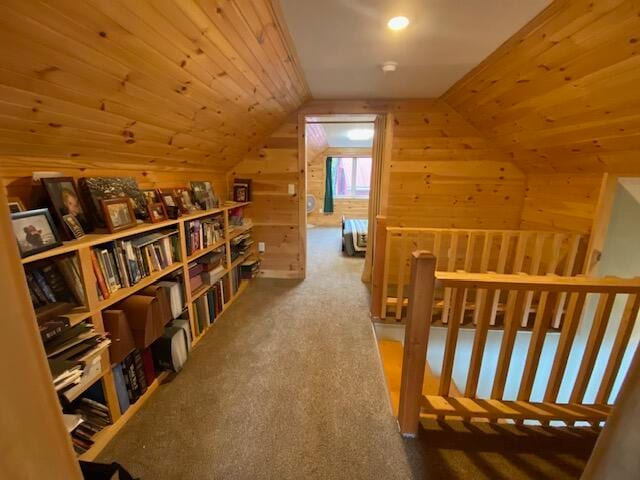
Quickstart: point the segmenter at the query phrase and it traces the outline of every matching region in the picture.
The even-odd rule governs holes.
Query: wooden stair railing
[[[640,279],[601,278],[436,272],[436,258],[428,252],[419,251],[412,253],[408,309],[398,419],[402,435],[412,436],[417,433],[420,414],[490,419],[535,420],[546,423],[555,419],[566,422],[587,421],[594,423],[605,421],[611,409],[610,399],[614,384],[619,375],[623,357],[632,344],[631,336],[640,308]],[[438,395],[422,395],[422,380],[424,373],[429,332],[432,327],[433,300],[436,282],[451,290],[452,306],[451,321],[446,324],[447,329]],[[450,391],[460,323],[467,305],[466,296],[473,294],[481,298],[465,388],[462,397],[451,397]],[[478,386],[489,326],[496,313],[496,292],[506,292],[508,302],[496,369],[491,373],[491,391],[487,398],[477,398]],[[515,399],[504,399],[505,389],[518,332],[534,296],[539,299],[525,361]],[[542,400],[536,402],[531,399],[547,335],[557,317],[562,317],[562,328]],[[617,315],[619,323],[602,378],[591,378],[618,295],[624,303],[624,309]],[[570,388],[571,392],[567,403],[559,403],[558,397],[571,351],[575,344],[585,345],[577,376]],[[592,296],[598,303],[585,341],[576,337],[586,304]],[[592,379],[598,386],[594,403],[585,404],[585,394]]]
[[[396,322],[404,321],[406,315],[407,297],[411,252],[417,250],[431,251],[436,257],[436,271],[494,273],[556,274],[572,276],[580,273],[586,246],[585,238],[581,234],[562,232],[518,230],[495,230],[397,227],[388,226],[386,217],[380,216],[376,219],[371,298],[371,317],[377,320],[392,319]],[[443,324],[447,323],[451,313],[451,288],[438,288],[436,292],[437,301],[433,308],[439,313],[438,318]],[[478,308],[483,299],[470,296],[466,299],[471,303],[467,309],[476,324],[480,312]],[[502,311],[507,305],[497,300],[498,310]],[[554,321],[554,328],[561,328],[558,323]],[[534,310],[537,299],[532,297]]]

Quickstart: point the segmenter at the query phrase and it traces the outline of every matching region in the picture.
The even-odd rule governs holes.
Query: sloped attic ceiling
[[[249,148],[276,127],[309,97],[309,92],[282,25],[269,0],[199,0],[182,2],[143,0],[123,2],[107,0],[85,0],[40,2],[3,0],[0,4],[0,41],[2,52],[0,71],[0,166],[35,157],[70,160],[77,164],[99,161],[142,167],[228,170],[241,159]]]
[[[502,147],[524,172],[606,172],[640,174],[640,4],[634,0],[573,0],[555,2],[447,92],[443,98],[476,127],[491,141]]]

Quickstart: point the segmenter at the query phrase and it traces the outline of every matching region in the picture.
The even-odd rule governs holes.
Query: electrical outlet
[[[294,194],[295,196],[295,184],[291,183],[289,184],[288,185],[288,194],[293,196]]]
[[[259,253],[265,253],[265,242],[259,242],[258,245],[258,249]]]

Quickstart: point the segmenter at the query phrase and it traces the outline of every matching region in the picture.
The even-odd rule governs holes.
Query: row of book
[[[230,294],[224,280],[220,279],[202,296],[197,298],[193,303],[194,324],[196,329],[195,336],[199,336],[204,330],[216,320],[224,308],[224,304],[229,302]]]
[[[154,366],[154,361],[151,348],[148,348],[142,351],[135,349],[125,357],[123,361],[112,368],[121,413],[126,412],[130,405],[135,404],[146,391],[148,386],[152,384],[156,377],[156,370]]]
[[[232,261],[241,256],[246,255],[249,251],[254,242],[249,232],[235,236],[230,242],[231,251],[231,255]]]
[[[195,292],[204,285],[213,285],[219,278],[223,276],[226,270],[224,264],[226,256],[225,250],[226,246],[222,246],[214,251],[195,260],[188,265],[189,273],[189,286],[191,292]]]
[[[33,263],[25,266],[25,273],[31,300],[39,320],[43,320],[69,311],[75,306],[84,305],[85,295],[78,260],[75,255],[68,255]]]
[[[146,277],[154,273],[165,269],[180,260],[177,230],[166,232],[155,232],[123,240],[119,240],[91,249],[92,263],[98,286],[98,292],[100,299],[105,299],[122,288],[127,288],[136,284]]]
[[[218,243],[224,239],[224,223],[221,216],[215,216],[200,220],[195,220],[186,223],[186,241],[187,255],[191,255],[196,252]]]

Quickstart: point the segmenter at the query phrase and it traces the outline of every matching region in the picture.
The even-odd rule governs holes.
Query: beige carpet
[[[363,260],[341,256],[339,229],[317,228],[309,231],[308,256],[308,273],[306,281],[257,279],[214,326],[193,353],[182,372],[158,391],[103,452],[98,461],[117,461],[143,480],[182,479],[391,479],[422,478],[423,455],[419,446],[402,440],[390,412],[387,393],[368,312],[368,293],[360,278]]]

